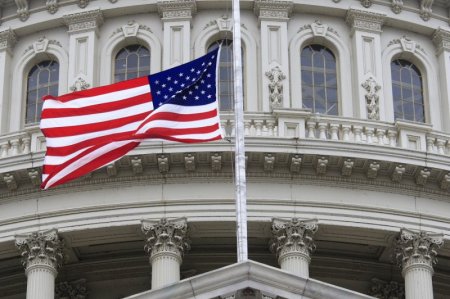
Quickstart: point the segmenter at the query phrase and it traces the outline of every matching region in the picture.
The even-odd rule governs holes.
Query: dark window
[[[327,48],[321,45],[313,44],[305,47],[301,52],[301,68],[302,90],[302,98],[303,108],[307,108],[311,109],[313,113],[319,113],[331,115],[338,115],[338,101],[336,65],[336,59],[332,52]]]
[[[117,82],[135,78],[142,76],[149,75],[150,71],[150,51],[146,47],[139,45],[131,45],[121,49],[115,57],[114,82]]]
[[[408,61],[400,59],[392,61],[391,65],[392,85],[394,109],[394,115],[395,119],[402,119],[417,122],[425,122],[423,93],[421,73],[415,65]]]
[[[59,63],[53,60],[48,60],[39,63],[34,66],[33,67],[28,74],[27,87],[26,121],[27,124],[37,123],[40,119],[42,107],[42,96],[49,95],[58,96],[59,67]]]

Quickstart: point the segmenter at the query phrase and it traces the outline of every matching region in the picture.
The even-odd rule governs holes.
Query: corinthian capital
[[[17,235],[15,244],[21,254],[23,267],[28,270],[31,266],[38,265],[44,265],[49,266],[55,270],[62,265],[63,257],[63,242],[59,237],[56,229],[47,231],[31,233],[27,235]]]
[[[402,229],[397,240],[395,254],[398,264],[403,267],[403,271],[410,266],[419,265],[425,266],[432,271],[432,267],[437,261],[437,251],[443,244],[443,234],[436,234],[419,231],[418,232],[406,229]]]
[[[296,218],[289,220],[274,218],[272,221],[272,230],[273,238],[271,242],[270,248],[272,252],[276,253],[279,259],[283,257],[283,255],[295,252],[301,253],[309,257],[310,253],[314,251],[316,247],[313,240],[313,236],[318,228],[317,219],[301,221]]]
[[[70,33],[78,33],[90,31],[94,30],[97,31],[99,27],[103,24],[103,20],[104,22],[102,11],[99,9],[94,9],[96,10],[85,11],[68,14],[63,16],[63,19],[69,30],[67,31]]]
[[[146,240],[145,251],[150,255],[150,259],[157,254],[165,252],[174,253],[181,258],[183,256],[184,252],[190,250],[189,240],[187,236],[188,228],[186,218],[181,218],[170,220],[165,219],[167,218],[163,218],[159,221],[142,220],[142,230],[146,236]]]
[[[158,0],[157,3],[158,9],[160,16],[164,19],[191,19],[193,14],[195,14],[197,10],[196,1],[194,0]]]
[[[7,29],[0,31],[0,51],[3,50],[9,50],[11,51],[15,44],[17,40],[16,34],[15,33],[11,28],[7,28]]]

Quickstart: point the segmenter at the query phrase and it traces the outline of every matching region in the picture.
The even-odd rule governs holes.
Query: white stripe
[[[44,187],[45,189],[50,187],[69,174],[78,169],[88,164],[93,160],[101,156],[102,155],[127,144],[134,142],[136,140],[128,141],[121,141],[109,143],[102,147],[84,156],[72,163],[60,171],[56,174],[48,181]],[[97,169],[111,163],[113,161],[109,161],[108,163],[97,168]]]
[[[77,135],[65,137],[60,137],[46,138],[47,147],[62,147],[76,144],[80,142],[94,138],[99,137],[105,136],[117,133],[130,132],[130,136],[138,127],[141,123],[141,121],[131,123],[120,127],[107,130],[99,131],[95,131],[95,132]]]
[[[71,154],[64,156],[52,156],[46,155],[45,157],[44,164],[47,165],[58,165],[62,164],[76,156],[81,153],[92,147],[93,146],[88,146]]]
[[[163,128],[176,129],[193,128],[197,128],[209,126],[216,124],[217,124],[216,116],[211,118],[192,121],[181,121],[159,120],[155,120],[151,121],[142,127],[138,132],[138,134],[142,132],[144,132],[153,128]]]
[[[155,110],[152,114],[152,115],[157,113],[164,112],[171,112],[181,114],[193,114],[211,111],[218,108],[217,102],[215,102],[208,104],[204,105],[192,106],[186,106],[171,104],[165,104],[155,109]]]
[[[141,86],[136,87],[112,92],[89,97],[83,97],[65,102],[61,102],[57,100],[49,99],[45,100],[43,106],[43,110],[53,108],[51,109],[66,108],[76,108],[87,107],[95,105],[114,102],[133,97],[147,93],[150,93],[150,84],[146,84]]]
[[[148,111],[149,113],[153,108],[152,102],[150,102],[125,108],[102,113],[95,113],[87,115],[65,117],[55,118],[46,118],[41,120],[40,127],[41,129],[62,127],[84,125],[108,121],[135,115]]]
[[[177,135],[171,136],[178,139],[188,139],[207,140],[218,136],[222,136],[222,132],[220,129],[210,133],[195,134]]]

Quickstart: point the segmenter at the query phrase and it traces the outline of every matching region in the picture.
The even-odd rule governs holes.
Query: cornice
[[[97,31],[99,27],[103,24],[103,20],[104,21],[102,12],[99,8],[94,10],[77,12],[75,13],[64,15],[63,19],[69,30],[67,31],[70,33],[80,33],[94,30]]]
[[[158,0],[157,3],[158,11],[162,19],[164,20],[173,19],[171,20],[187,19],[191,19],[192,17],[197,11],[196,0]]]
[[[347,12],[346,18],[346,22],[352,27],[352,34],[355,30],[359,30],[378,33],[382,31],[382,27],[386,19],[386,15],[381,13],[370,11],[352,8],[350,8]]]
[[[292,11],[293,7],[293,2],[290,0],[281,1],[273,0],[255,0],[254,5],[254,12],[259,18],[259,20],[269,19],[270,20],[288,20]]]

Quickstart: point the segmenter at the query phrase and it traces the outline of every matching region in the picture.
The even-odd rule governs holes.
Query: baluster
[[[261,136],[262,134],[263,121],[261,120],[254,120],[256,131],[256,136]]]
[[[338,133],[339,128],[339,124],[330,124],[331,140],[339,140]]]
[[[320,123],[318,124],[319,134],[319,139],[326,140],[327,138],[326,133],[327,123]]]
[[[22,138],[22,153],[24,154],[28,154],[30,153],[31,143],[31,138],[30,136],[26,136]]]
[[[266,123],[266,122],[263,121],[262,132],[262,136],[267,136],[269,135],[268,130]]]
[[[307,121],[308,134],[307,138],[315,138],[315,130],[316,122],[314,121]]]
[[[230,124],[231,130],[230,134],[233,138],[235,135],[235,122],[232,120],[230,120]]]
[[[380,145],[384,145],[384,142],[385,130],[381,129],[377,129],[376,132],[377,137],[378,141],[379,146]]]
[[[426,138],[427,146],[427,152],[434,152],[434,146],[435,138],[433,137],[428,137]]]
[[[9,142],[7,141],[1,144],[0,145],[0,157],[3,158],[8,156]]]
[[[390,146],[395,147],[397,146],[397,132],[392,130],[388,130],[388,134],[389,144]]]
[[[269,136],[273,136],[275,135],[274,133],[275,121],[273,120],[268,120],[266,121],[268,129],[268,134]]]
[[[365,130],[367,137],[367,142],[368,144],[372,144],[373,143],[374,129],[372,128],[367,128],[366,126]]]
[[[344,141],[349,141],[350,139],[350,134],[351,126],[349,125],[342,125],[342,130],[343,134],[342,139]]]
[[[437,151],[438,153],[443,155],[444,153],[445,155],[445,140],[439,139],[437,139],[436,143],[437,147]]]
[[[250,134],[251,124],[251,120],[244,120],[244,132],[245,136],[249,136]]]
[[[20,152],[20,140],[18,139],[15,139],[11,140],[11,155],[14,156],[19,154]]]
[[[353,129],[354,134],[355,138],[355,142],[362,142],[362,127],[360,126],[354,126]]]

